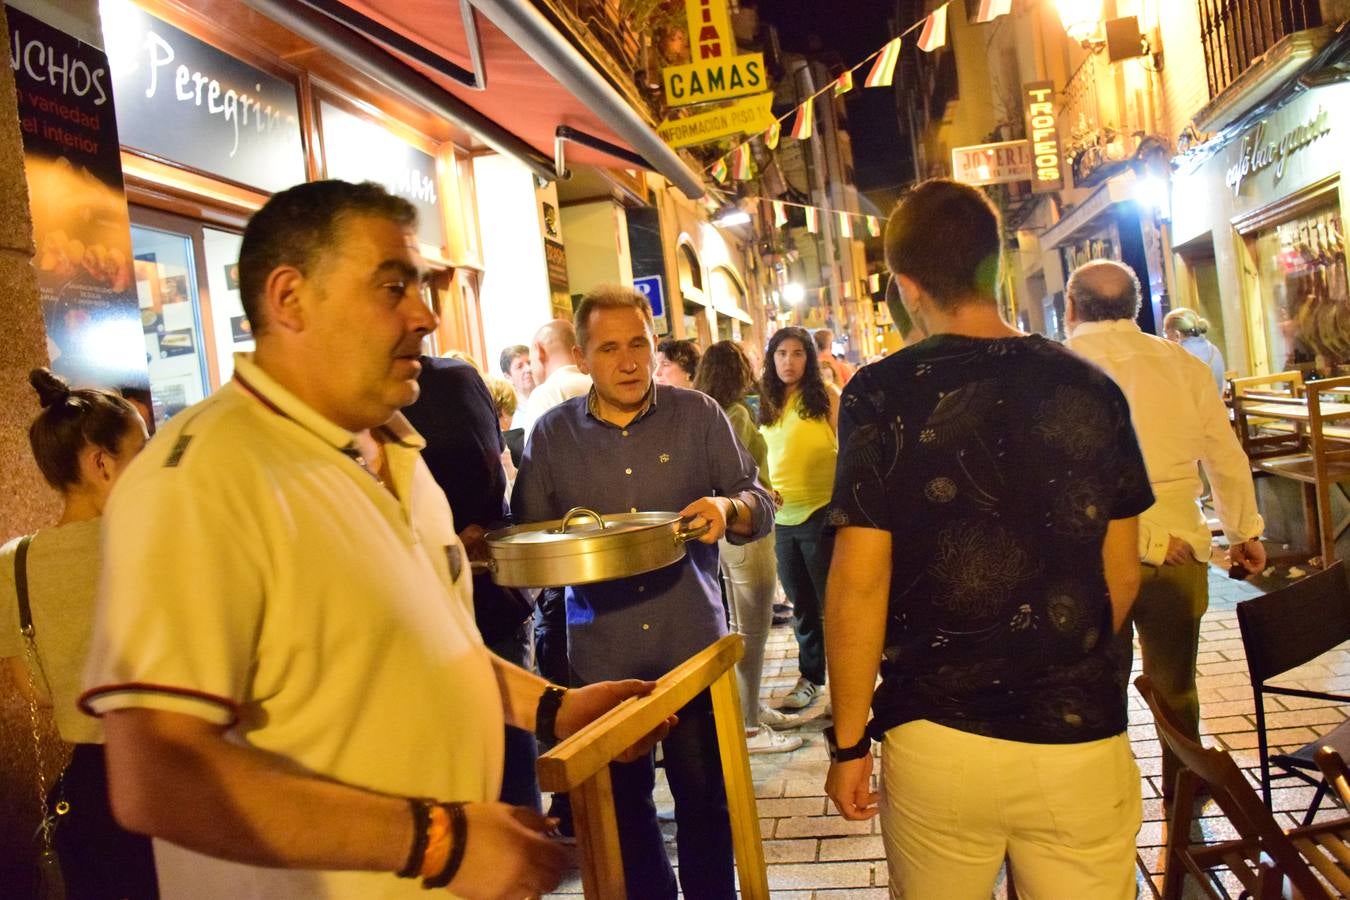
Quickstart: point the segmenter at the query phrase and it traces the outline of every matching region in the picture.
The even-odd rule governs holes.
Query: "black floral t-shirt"
[[[881,686],[874,697],[873,737],[908,721],[923,719],[960,730],[1002,739],[1039,743],[1075,743],[1110,737],[1126,729],[1126,707],[1112,647],[1112,616],[1101,551],[1108,521],[1138,515],[1154,500],[1123,393],[1102,371],[1041,336],[983,340],[941,334],[858,371],[844,391],[840,415],[840,459],[828,524],[882,529],[892,533],[892,573]]]

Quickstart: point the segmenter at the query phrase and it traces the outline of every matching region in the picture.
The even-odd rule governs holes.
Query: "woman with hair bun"
[[[1204,362],[1210,367],[1220,395],[1224,394],[1226,379],[1226,369],[1221,351],[1205,337],[1209,328],[1209,322],[1190,308],[1178,307],[1167,314],[1164,319],[1164,332],[1167,339],[1178,343],[1192,355]]]
[[[68,898],[153,898],[158,896],[150,839],[124,830],[114,821],[109,804],[101,723],[77,710],[81,677],[92,631],[100,556],[100,519],[114,483],[146,442],[146,425],[132,404],[114,392],[73,388],[45,367],[29,373],[43,409],[29,427],[30,448],[45,480],[62,495],[63,511],[56,525],[0,546],[0,656],[32,702],[51,706],[60,738],[75,746],[70,762],[48,794],[49,814],[60,804],[69,808],[57,817],[54,840]],[[32,626],[32,653],[20,629],[19,569],[23,569]]]

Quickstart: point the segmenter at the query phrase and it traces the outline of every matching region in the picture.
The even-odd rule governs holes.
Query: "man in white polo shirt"
[[[257,342],[256,353],[237,356],[235,378],[218,393],[170,421],[110,502],[105,518],[105,563],[83,707],[105,721],[112,808],[125,827],[153,835],[162,896],[241,900],[256,897],[420,897],[417,876],[462,896],[533,895],[555,887],[567,863],[540,815],[498,803],[504,722],[562,736],[650,683],[627,682],[565,692],[487,653],[473,623],[469,565],[444,497],[418,455],[422,441],[396,411],[415,399],[422,339],[437,325],[423,298],[412,206],[375,186],[318,181],[277,194],[250,222],[240,250],[241,293]]]

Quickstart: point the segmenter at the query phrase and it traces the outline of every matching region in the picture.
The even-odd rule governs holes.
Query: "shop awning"
[[[305,26],[305,36],[318,44],[354,37],[384,56],[392,75],[411,71],[464,107],[458,123],[493,148],[521,157],[540,175],[551,174],[560,127],[571,136],[565,147],[567,163],[629,169],[641,164],[663,175],[693,199],[704,194],[701,178],[658,138],[654,129],[555,26],[527,0],[472,0],[484,84],[479,89],[452,75],[456,68],[471,76],[476,66],[459,0],[246,0],[247,4],[295,29]],[[348,9],[369,21],[365,26],[343,14]]]

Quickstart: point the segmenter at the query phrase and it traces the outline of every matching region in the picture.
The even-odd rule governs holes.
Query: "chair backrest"
[[[1227,751],[1205,747],[1187,737],[1176,714],[1157,693],[1150,679],[1142,674],[1133,683],[1152,711],[1159,733],[1183,765],[1208,785],[1215,801],[1243,839],[1259,842],[1262,849],[1274,860],[1275,864],[1306,897],[1327,897],[1327,893],[1293,844],[1281,829]]]
[[[1333,747],[1323,745],[1315,752],[1315,760],[1328,782],[1343,804],[1350,808],[1350,773],[1342,756]]]
[[[1237,378],[1231,380],[1234,395],[1239,397],[1251,393],[1272,394],[1296,397],[1301,395],[1304,387],[1303,373],[1296,369],[1283,372]]]
[[[1257,685],[1312,660],[1350,638],[1350,583],[1344,563],[1339,561],[1328,568],[1268,594],[1240,602],[1235,606],[1252,682]]]

